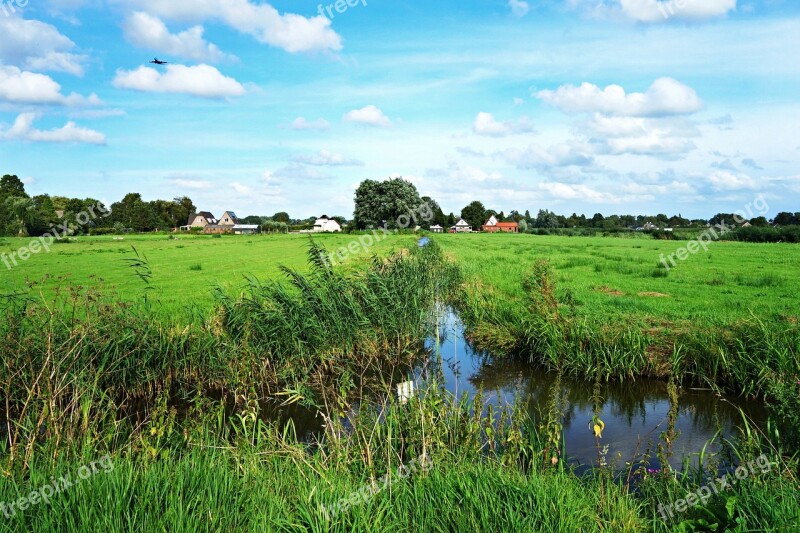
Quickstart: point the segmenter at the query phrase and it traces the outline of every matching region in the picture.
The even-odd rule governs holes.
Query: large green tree
[[[432,216],[431,220],[422,221],[425,226],[435,225],[439,225],[443,227],[447,226],[447,216],[443,212],[439,204],[435,200],[428,196],[425,196],[421,198],[423,202],[428,204]]]
[[[474,201],[462,209],[461,214],[461,218],[463,219],[472,226],[473,230],[479,230],[489,217],[488,211],[480,201]]]
[[[28,236],[28,232],[27,228],[29,224],[32,224],[36,216],[36,206],[33,200],[27,197],[9,196],[4,203],[6,212],[9,216],[9,222],[7,226],[7,230],[9,234],[22,237]]]
[[[138,232],[150,231],[158,227],[158,218],[151,204],[143,201],[140,194],[136,193],[128,193],[121,201],[114,203],[111,207],[112,213],[110,218],[112,223],[120,223],[126,228],[130,228]]]
[[[411,183],[401,178],[382,181],[366,180],[361,183],[356,192],[355,199],[354,224],[356,228],[361,229],[384,227],[388,229],[395,229],[401,226],[409,224],[413,225],[420,220],[420,212],[423,207],[423,203],[415,186]]]
[[[14,236],[18,234],[19,230],[18,220],[10,209],[13,203],[8,201],[13,198],[28,198],[28,194],[25,191],[24,183],[15,175],[4,175],[0,180],[0,236]]]

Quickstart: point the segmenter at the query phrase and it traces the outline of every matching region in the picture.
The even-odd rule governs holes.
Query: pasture
[[[661,241],[645,238],[632,239],[493,234],[447,235],[434,236],[448,256],[454,258],[468,278],[477,279],[504,300],[515,302],[523,297],[521,280],[537,259],[547,258],[555,269],[561,293],[581,315],[606,321],[629,320],[694,327],[730,322],[756,315],[797,320],[798,313],[800,247],[791,245],[718,242],[668,270],[658,265],[661,254],[668,255],[686,243],[681,241]],[[219,239],[208,236],[134,236],[115,240],[110,236],[77,238],[75,242],[52,245],[50,253],[40,252],[10,270],[0,264],[0,293],[26,289],[31,285],[47,294],[56,287],[69,284],[94,287],[101,286],[127,300],[140,295],[143,285],[126,260],[135,257],[134,249],[148,261],[158,302],[168,311],[188,305],[208,306],[214,286],[236,294],[246,283],[245,276],[254,276],[263,281],[282,278],[280,265],[302,271],[307,268],[308,235],[228,236]],[[385,256],[414,244],[413,235],[394,235],[347,256],[346,263],[352,269],[368,264],[373,254]],[[315,235],[316,241],[330,251],[349,246],[359,235]],[[29,243],[29,239],[0,239],[0,253],[10,253]]]

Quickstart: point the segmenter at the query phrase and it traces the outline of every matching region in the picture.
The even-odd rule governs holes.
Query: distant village
[[[250,235],[260,233],[262,226],[254,224],[242,224],[239,218],[233,211],[227,211],[218,219],[211,213],[206,210],[201,212],[191,215],[187,225],[179,227],[180,231],[201,231],[206,234],[223,234]],[[302,230],[301,233],[336,233],[342,231],[342,226],[335,220],[324,215],[315,221],[312,230]]]

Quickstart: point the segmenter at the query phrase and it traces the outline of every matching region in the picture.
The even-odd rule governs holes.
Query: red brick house
[[[495,216],[491,216],[489,220],[482,227],[482,231],[490,233],[500,232],[517,233],[519,232],[519,226],[517,222],[498,222]]]

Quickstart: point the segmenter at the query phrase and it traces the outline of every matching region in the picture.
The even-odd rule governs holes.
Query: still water
[[[560,378],[525,363],[496,360],[489,354],[477,352],[466,342],[463,326],[454,311],[447,309],[441,313],[438,330],[438,351],[435,335],[424,343],[428,353],[408,375],[393,376],[396,380],[413,379],[417,392],[434,380],[455,395],[473,397],[479,390],[483,391],[484,410],[490,403],[499,408],[508,407],[516,401],[521,401],[534,421],[541,422],[554,398],[559,398],[558,402],[568,462],[579,472],[598,463],[597,443],[589,424],[595,412],[592,382]],[[634,381],[601,384],[598,416],[606,423],[599,446],[608,448],[605,454],[606,462],[617,469],[625,469],[627,461],[638,461],[647,455],[653,468],[660,467],[654,454],[662,434],[666,430],[670,404],[665,381],[638,379]],[[762,403],[720,396],[709,390],[680,388],[675,429],[680,432],[672,445],[671,467],[680,469],[684,459],[693,460],[706,446],[706,453],[719,451],[722,439],[737,435],[737,426],[742,426],[742,411],[754,424],[761,425],[767,417]],[[266,404],[262,414],[267,419],[283,421],[291,419],[299,437],[310,439],[322,432],[322,416],[299,406],[278,407],[274,404]]]

